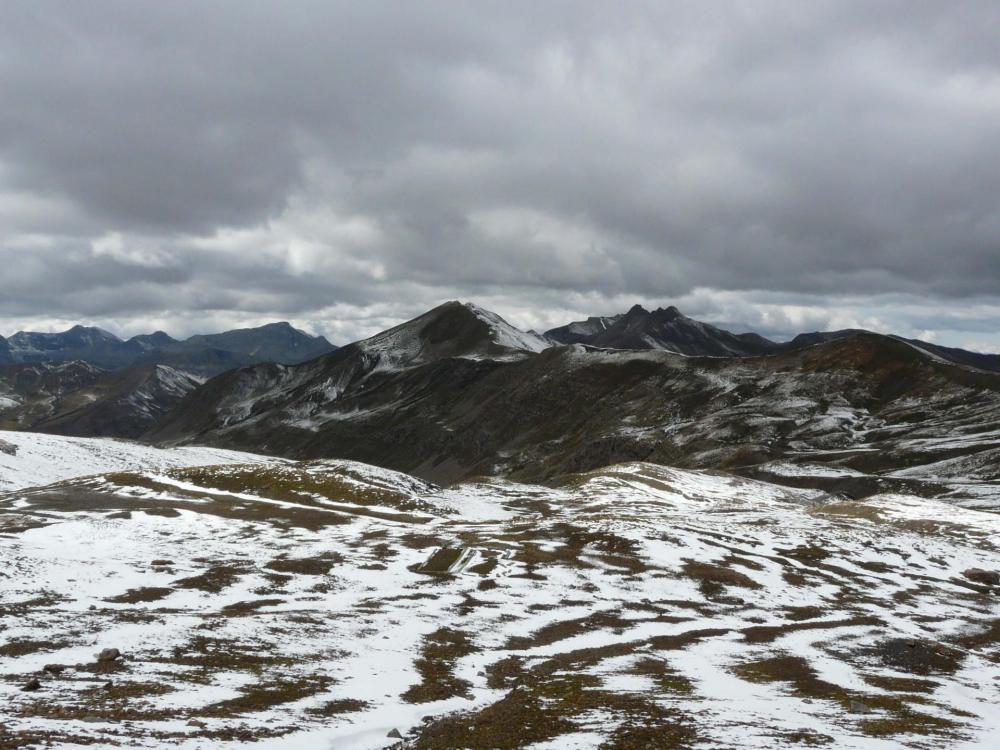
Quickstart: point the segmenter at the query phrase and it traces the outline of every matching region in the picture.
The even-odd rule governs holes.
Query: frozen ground
[[[75,477],[109,471],[162,470],[173,467],[275,461],[269,458],[243,452],[192,446],[163,449],[128,441],[102,438],[78,438],[17,431],[0,431],[0,441],[16,448],[13,452],[0,450],[0,492],[47,484]]]
[[[1000,516],[906,495],[884,494],[858,502],[717,474],[632,463],[570,478],[557,487],[490,481],[440,489],[404,475],[344,460],[300,464],[141,469],[8,493],[0,504],[0,704],[5,707],[0,747],[90,744],[97,747],[262,748],[601,748],[990,748],[1000,746],[1000,558],[997,550]],[[104,648],[119,648],[122,657],[101,663],[94,656]]]

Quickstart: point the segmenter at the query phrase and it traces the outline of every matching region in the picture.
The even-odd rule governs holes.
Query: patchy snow
[[[169,393],[179,396],[183,396],[199,384],[205,382],[205,378],[164,365],[155,365],[155,373],[157,380],[163,389]]]
[[[422,364],[427,361],[425,350],[428,344],[422,334],[424,327],[433,322],[435,315],[441,314],[442,307],[431,312],[357,343],[359,347],[372,362],[371,372],[389,371]],[[463,358],[475,359],[489,357],[495,359],[504,359],[510,356],[519,356],[523,352],[539,352],[553,345],[550,341],[539,335],[522,331],[509,324],[496,314],[470,303],[461,303],[463,307],[489,327],[489,342],[478,342],[471,350],[455,354]],[[480,350],[481,346],[490,342],[501,350],[489,353]],[[505,356],[502,350],[509,350]]]
[[[107,472],[162,470],[173,467],[225,464],[251,463],[280,460],[243,452],[196,446],[160,448],[122,440],[68,437],[17,431],[0,431],[0,436],[6,442],[17,447],[16,456],[0,452],[0,492],[47,484],[76,477]]]
[[[863,477],[868,475],[858,471],[844,467],[811,463],[774,462],[761,465],[759,468],[775,476],[786,477],[817,477],[830,478]]]
[[[453,721],[454,747],[487,748],[473,731],[489,706],[507,700],[511,733],[547,724],[564,696],[581,686],[592,702],[586,710],[567,709],[550,731],[520,745],[538,750],[600,748],[620,735],[635,746],[638,727],[689,728],[693,747],[799,748],[804,744],[871,750],[883,748],[986,747],[997,735],[995,704],[1000,671],[989,629],[1000,617],[1000,604],[964,571],[1000,569],[1000,517],[905,495],[888,493],[857,502],[820,502],[822,494],[705,472],[634,463],[583,474],[552,488],[490,479],[441,489],[406,475],[350,461],[320,461],[249,471],[223,466],[198,471],[148,465],[133,477],[94,477],[45,491],[21,490],[0,499],[1,619],[0,697],[9,731],[107,747],[165,748],[326,747],[371,750],[391,745],[393,728],[412,737],[431,736],[438,721]],[[957,655],[947,668],[920,676],[886,660],[881,645],[889,638],[924,640]],[[112,675],[93,674],[93,654],[105,647],[120,648],[126,656]],[[426,675],[428,646],[443,633],[467,639],[469,648],[439,653]],[[20,685],[50,662],[71,665],[61,677],[43,674],[41,693],[23,693]],[[442,547],[457,551],[439,574],[428,574],[423,565]],[[524,671],[514,682],[490,677],[501,662]],[[528,691],[531,718],[517,712],[516,691]],[[871,714],[850,713],[852,699],[872,705]],[[790,660],[777,672],[765,671],[773,659]],[[281,481],[298,476],[299,490]]]
[[[482,320],[488,324],[491,330],[493,340],[500,346],[534,352],[539,352],[552,346],[551,342],[539,335],[522,331],[511,325],[497,314],[471,303],[464,303],[466,307]]]

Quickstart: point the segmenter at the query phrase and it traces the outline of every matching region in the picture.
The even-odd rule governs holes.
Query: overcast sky
[[[0,31],[0,332],[62,329],[75,322],[98,324],[124,335],[160,328],[179,335],[284,319],[343,344],[451,299],[474,300],[524,327],[547,328],[581,316],[672,304],[694,317],[780,337],[807,330],[861,326],[981,349],[1000,348],[1000,2],[874,1],[596,3],[592,2],[145,2],[5,2]]]

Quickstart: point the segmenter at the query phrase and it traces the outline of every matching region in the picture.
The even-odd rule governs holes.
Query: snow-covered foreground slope
[[[0,431],[0,441],[16,448],[14,452],[0,451],[0,492],[47,484],[71,478],[105,472],[156,470],[178,467],[270,461],[278,460],[238,451],[193,446],[163,449],[131,442],[96,438],[77,438],[26,432]]]
[[[557,488],[493,481],[440,489],[400,474],[342,460],[321,463],[176,469],[102,476],[7,495],[0,502],[0,698],[6,735],[16,745],[93,743],[100,747],[277,748],[500,748],[628,750],[632,748],[984,748],[1000,746],[999,517],[898,494],[851,502],[720,475],[634,463],[572,478]],[[94,655],[106,648],[120,649],[122,657],[101,662]]]

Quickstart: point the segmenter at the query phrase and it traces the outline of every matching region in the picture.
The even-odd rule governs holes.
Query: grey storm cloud
[[[82,319],[138,330],[173,320],[175,329],[285,317],[344,340],[450,297],[476,298],[526,325],[554,325],[570,315],[616,312],[634,302],[685,302],[685,311],[781,335],[809,326],[868,325],[1000,347],[1000,154],[995,143],[1000,114],[1000,7],[993,1],[952,4],[914,0],[623,4],[598,2],[212,2],[12,2],[5,4],[0,39],[0,321],[41,326]]]

